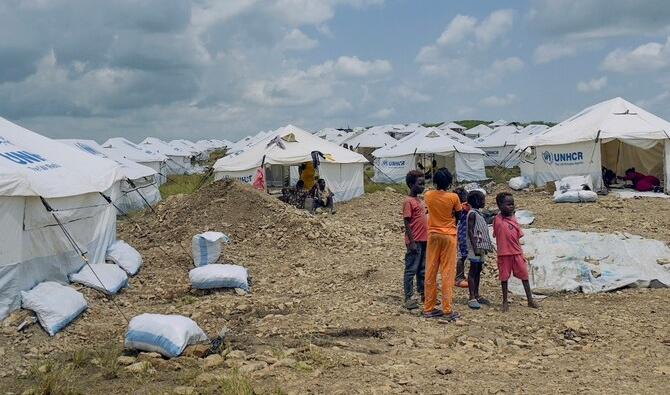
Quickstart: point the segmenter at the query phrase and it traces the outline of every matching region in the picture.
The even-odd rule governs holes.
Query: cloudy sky
[[[50,137],[84,137],[104,141],[107,137],[124,136],[139,142],[146,136],[195,139],[213,137],[232,139],[292,123],[311,130],[327,127],[366,126],[385,123],[433,122],[458,119],[561,120],[586,106],[619,95],[670,120],[670,0],[532,0],[526,1],[418,0],[1,0],[0,11],[0,115]]]

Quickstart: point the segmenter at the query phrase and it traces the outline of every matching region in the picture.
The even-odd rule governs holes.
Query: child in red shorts
[[[493,227],[493,234],[496,239],[497,249],[497,262],[501,284],[503,301],[502,306],[502,311],[506,313],[509,309],[508,300],[508,280],[512,274],[517,278],[521,280],[526,294],[529,307],[535,308],[539,307],[533,299],[528,279],[529,280],[527,264],[521,247],[520,238],[523,237],[523,233],[514,215],[515,211],[515,206],[513,196],[508,192],[501,192],[496,196],[496,200],[500,213],[494,218]]]

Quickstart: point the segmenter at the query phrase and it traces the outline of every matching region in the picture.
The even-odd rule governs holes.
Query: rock
[[[126,366],[134,364],[137,360],[137,358],[130,356],[121,356],[117,358],[117,362],[119,365]]]
[[[130,373],[149,373],[151,374],[157,372],[152,367],[150,363],[146,361],[140,361],[142,362],[137,362],[126,367],[124,370]]]
[[[273,366],[280,367],[287,367],[292,368],[296,366],[297,362],[294,358],[283,358],[273,365]]]
[[[660,374],[665,375],[670,375],[670,366],[666,365],[664,366],[659,366],[655,368],[655,371]]]
[[[149,352],[147,353],[143,352],[139,354],[137,359],[140,361],[149,361],[153,359],[162,359],[163,357],[162,355],[156,352]]]
[[[558,353],[558,350],[555,348],[546,348],[542,353],[543,356],[549,356],[554,355]]]
[[[261,361],[257,361],[259,362],[251,362],[239,368],[239,372],[243,374],[247,374],[250,373],[264,369],[268,367],[268,363]]]
[[[240,296],[244,296],[248,294],[244,289],[239,288],[235,288],[235,293]]]
[[[571,330],[575,332],[579,332],[582,328],[584,328],[583,324],[580,321],[576,320],[569,320],[564,323],[565,328]]]
[[[224,362],[224,366],[228,368],[236,369],[241,367],[243,364],[243,360],[235,359],[226,359]]]
[[[191,395],[196,393],[196,392],[194,387],[186,386],[178,386],[173,388],[173,393],[177,395]]]
[[[247,358],[247,356],[245,352],[240,350],[232,350],[234,351],[230,351],[226,356],[226,359],[235,359],[246,360]]]
[[[443,366],[441,367],[436,367],[436,370],[439,374],[444,375],[448,375],[453,373],[452,369]]]
[[[199,358],[204,358],[208,354],[210,350],[210,346],[205,344],[194,344],[196,345],[191,345],[185,348],[184,352],[182,354],[183,356]]]
[[[204,359],[203,368],[206,369],[212,369],[223,365],[224,363],[224,359],[221,355],[217,354],[213,354],[208,356]]]
[[[507,340],[501,337],[496,337],[498,338],[495,338],[494,342],[497,347],[503,347],[507,344]]]

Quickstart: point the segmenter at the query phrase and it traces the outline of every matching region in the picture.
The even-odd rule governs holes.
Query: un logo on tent
[[[543,157],[544,162],[550,165],[553,164],[553,158],[552,154],[548,151],[544,151],[542,154],[542,159]]]

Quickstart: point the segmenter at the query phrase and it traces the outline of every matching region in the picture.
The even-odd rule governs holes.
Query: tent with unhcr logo
[[[540,133],[523,140],[515,147],[521,155],[520,172],[539,186],[566,176],[583,175],[591,175],[596,189],[602,188],[602,167],[606,167],[620,176],[624,175],[626,169],[634,167],[638,172],[655,176],[665,181],[664,185],[666,193],[670,192],[670,123],[655,115],[621,98],[617,97],[594,105],[585,109],[568,119]]]

